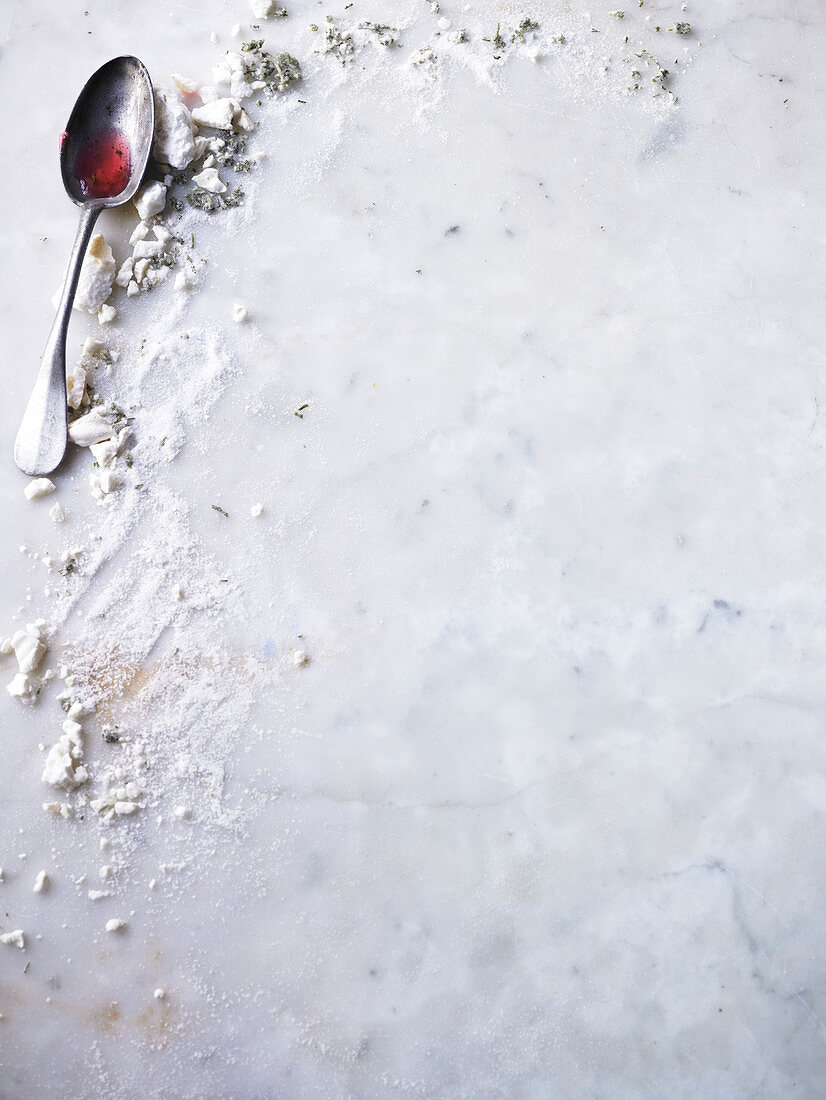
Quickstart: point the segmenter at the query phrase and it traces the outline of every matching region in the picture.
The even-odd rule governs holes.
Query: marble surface
[[[72,881],[100,863],[97,831],[43,814],[37,749],[52,711],[0,701],[2,926],[27,928],[27,954],[0,947],[0,1089],[3,1100],[75,1097],[380,1098],[821,1098],[826,1090],[821,868],[826,816],[826,582],[820,505],[825,499],[822,323],[824,15],[790,0],[634,7],[622,23],[635,34],[690,19],[671,109],[602,81],[596,49],[513,57],[493,73],[445,60],[437,81],[410,78],[409,51],[434,39],[437,18],[425,2],[358,4],[356,15],[404,26],[397,62],[314,57],[308,25],[329,7],[296,0],[275,32],[305,62],[304,111],[286,108],[265,131],[272,153],[239,231],[205,227],[210,279],[188,307],[191,318],[215,318],[236,371],[212,416],[187,424],[187,445],[158,479],[189,504],[188,529],[224,577],[240,578],[243,606],[214,616],[209,628],[258,664],[255,696],[224,740],[223,821],[158,826],[155,813],[130,824],[130,862],[116,888],[129,935],[105,942],[102,913]],[[58,542],[44,512],[25,502],[10,453],[75,225],[55,164],[55,139],[78,88],[102,59],[129,49],[157,73],[206,74],[250,10],[239,1],[5,0],[0,16],[0,85],[8,110],[0,314],[3,348],[0,623],[49,609],[42,569],[18,549]],[[148,512],[140,529],[89,586],[60,630],[67,640],[137,544],[162,539]],[[585,12],[618,51],[609,6],[534,4],[544,32]],[[467,13],[445,1],[453,26],[513,21],[516,8],[487,2]],[[221,525],[204,501],[264,502],[262,519]],[[70,467],[59,490],[93,524],[83,471]],[[142,300],[120,317],[121,340],[137,342],[154,315]],[[312,662],[289,673],[274,660],[301,634]],[[188,863],[181,879],[147,889],[161,862]],[[247,305],[255,324],[241,332],[228,318],[233,300]],[[54,889],[34,896],[30,880],[46,866]],[[128,234],[125,214],[106,223],[113,240]],[[95,324],[76,318],[77,340]]]

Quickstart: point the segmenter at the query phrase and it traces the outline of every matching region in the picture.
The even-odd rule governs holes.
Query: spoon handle
[[[60,464],[66,449],[68,423],[66,377],[66,338],[70,316],[83,262],[101,207],[96,204],[86,204],[81,209],[81,216],[66,274],[56,315],[39,368],[36,380],[16,437],[14,448],[15,463],[26,475],[37,476],[50,473]]]

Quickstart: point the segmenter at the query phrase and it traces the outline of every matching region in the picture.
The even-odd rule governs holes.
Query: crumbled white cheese
[[[129,256],[123,263],[118,271],[114,282],[121,287],[126,288],[131,280],[133,271],[133,260]]]
[[[162,988],[156,988],[153,995],[155,999],[162,1000],[166,997],[166,991]]]
[[[68,820],[74,816],[74,810],[70,803],[50,802],[42,803],[42,808],[53,815],[62,817]]]
[[[108,467],[113,463],[118,454],[121,443],[120,435],[116,437],[92,444],[89,449],[94,461],[98,463],[100,467]]]
[[[254,518],[260,517],[262,515],[264,508],[262,503],[258,502],[251,506],[250,511],[251,516]]]
[[[113,427],[111,421],[102,415],[96,407],[88,413],[70,423],[68,431],[69,437],[72,442],[79,446],[87,447],[112,437]]]
[[[134,247],[132,258],[136,263],[144,259],[149,259],[156,258],[163,251],[163,247],[160,241],[156,240],[154,241],[138,241]]]
[[[110,932],[117,932],[127,928],[127,923],[124,919],[112,918],[106,922],[105,931]]]
[[[178,90],[185,95],[189,95],[194,94],[197,90],[198,86],[196,81],[176,73],[173,73],[171,78],[173,83]]]
[[[193,110],[191,119],[200,127],[207,127],[224,130],[231,130],[233,126],[233,120],[239,107],[237,102],[229,98],[220,98]]]
[[[82,758],[82,751],[78,743],[65,734],[49,751],[41,777],[42,782],[55,788],[70,791],[77,789],[89,778],[85,767],[79,762]]]
[[[108,880],[111,876],[114,868],[110,865],[102,865],[99,869],[99,877],[103,880]]]
[[[137,295],[140,291],[139,285],[135,279],[131,279],[128,284],[126,290],[128,296],[133,296]]]
[[[194,280],[188,269],[182,269],[176,274],[174,282],[174,289],[177,291],[183,291],[192,288],[195,284]]]
[[[82,405],[86,395],[85,391],[87,375],[86,369],[82,365],[78,364],[70,368],[67,365],[67,375],[66,379],[67,389],[67,402],[70,409],[77,409]]]
[[[90,901],[97,901],[111,896],[111,891],[95,889],[91,889],[86,892]]]
[[[35,624],[27,624],[26,629],[15,632],[11,639],[11,646],[13,650],[21,673],[27,674],[36,670],[42,659],[47,647],[41,629]]]
[[[49,887],[49,878],[45,870],[41,870],[36,877],[33,887],[33,892],[40,893]]]
[[[44,477],[32,481],[24,488],[24,496],[29,500],[38,499],[50,494],[55,491],[56,487],[54,483],[49,479]]]
[[[279,0],[250,0],[250,4],[253,16],[258,19],[269,18],[279,6]]]
[[[137,241],[145,239],[149,233],[149,226],[145,221],[140,221],[133,231],[129,239],[129,244],[134,245]]]
[[[25,940],[23,930],[18,929],[8,933],[0,934],[0,943],[5,945],[18,947],[21,951],[25,951]]]
[[[187,807],[179,805],[175,808],[174,813],[175,818],[183,820],[191,817],[191,810]]]
[[[247,80],[247,64],[245,59],[241,54],[229,51],[219,64],[213,68],[213,77],[216,84],[222,86],[222,90],[228,86],[230,97],[237,99],[243,99],[252,95],[255,89]]]
[[[82,346],[80,364],[87,372],[103,363],[109,366],[119,358],[119,353],[110,349],[106,342],[94,337],[87,337]]]
[[[117,314],[117,310],[112,306],[103,304],[98,311],[98,322],[101,324],[108,324],[112,322]]]
[[[245,322],[249,316],[248,312],[244,306],[238,303],[235,303],[232,312],[232,319],[234,322],[239,324]]]
[[[112,251],[101,234],[96,234],[92,238],[84,260],[74,300],[74,308],[95,315],[111,293],[116,267]]]
[[[173,239],[173,234],[162,225],[156,224],[153,229],[156,238],[161,244],[165,244]]]
[[[134,268],[134,279],[139,284],[142,282],[149,268],[150,262],[149,258],[141,258],[136,261]]]
[[[49,515],[53,523],[63,523],[66,519],[66,513],[59,501],[55,502],[51,507],[49,511]]]
[[[74,719],[67,717],[62,724],[62,730],[72,743],[76,745],[81,745],[82,741],[82,726]]]
[[[161,181],[150,181],[138,192],[133,200],[134,205],[142,221],[146,221],[151,217],[162,212],[166,204],[167,188]]]
[[[236,113],[234,117],[234,125],[236,129],[246,132],[252,132],[255,128],[255,124],[244,109],[240,108]]]
[[[230,33],[230,37],[235,38],[240,37],[241,31],[241,24],[237,23],[232,26]]]
[[[211,193],[217,194],[224,193],[227,189],[227,185],[221,180],[218,171],[214,168],[210,167],[205,169],[201,172],[193,176],[193,183],[205,190]]]
[[[168,278],[171,269],[165,265],[160,267],[151,267],[147,272],[143,281],[144,287],[153,287],[164,281]]]
[[[192,123],[189,110],[179,97],[177,91],[162,89],[155,89],[155,126],[153,152],[155,160],[176,169],[185,168],[192,160],[195,154]]]

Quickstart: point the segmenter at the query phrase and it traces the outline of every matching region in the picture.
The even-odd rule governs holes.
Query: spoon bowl
[[[15,441],[14,454],[16,465],[25,473],[35,477],[52,472],[61,462],[66,448],[68,424],[65,349],[69,319],[83,262],[96,221],[102,209],[122,205],[134,196],[144,176],[151,149],[154,127],[154,93],[147,69],[136,57],[124,56],[109,61],[93,74],[80,93],[60,141],[60,164],[65,190],[81,211],[80,222],[62,288],[60,302],[34,386]]]
[[[74,203],[81,207],[94,198],[107,208],[122,205],[134,196],[146,169],[152,142],[154,122],[154,102],[152,84],[146,67],[136,57],[124,56],[109,61],[93,74],[81,92],[61,138],[60,161],[64,187]],[[91,194],[88,184],[89,169],[110,150],[118,150],[124,163],[116,166],[121,171],[113,174],[113,183],[124,184],[110,194]]]

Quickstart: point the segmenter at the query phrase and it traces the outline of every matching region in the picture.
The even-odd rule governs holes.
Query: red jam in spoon
[[[111,198],[121,193],[128,183],[131,172],[131,150],[127,139],[120,131],[113,129],[91,136],[79,150],[75,158],[74,171],[82,193],[87,198]]]

